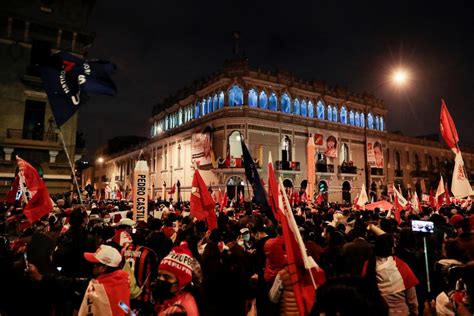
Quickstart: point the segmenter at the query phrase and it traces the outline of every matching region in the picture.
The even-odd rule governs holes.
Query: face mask
[[[158,281],[157,279],[153,288],[153,295],[156,300],[162,302],[173,297],[175,295],[171,291],[172,286],[176,283],[172,283],[158,279]]]
[[[111,222],[110,221],[110,218],[104,218],[104,222],[107,223]]]
[[[243,246],[244,245],[244,241],[242,240],[238,240],[237,242],[239,246]]]
[[[244,242],[245,241],[249,241],[250,239],[250,234],[244,234],[243,237]]]

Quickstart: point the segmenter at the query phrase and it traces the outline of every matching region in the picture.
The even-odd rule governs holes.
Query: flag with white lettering
[[[59,127],[69,120],[79,108],[87,99],[85,93],[92,93],[110,95],[115,95],[117,91],[116,87],[110,77],[116,66],[110,62],[98,60],[85,60],[65,52],[60,52],[49,57],[46,62],[38,67],[51,107],[57,126]]]

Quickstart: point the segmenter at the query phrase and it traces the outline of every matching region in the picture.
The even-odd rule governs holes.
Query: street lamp
[[[99,157],[97,160],[98,163],[102,164],[104,162],[104,158],[103,157]]]
[[[371,93],[372,96],[375,91],[384,86],[390,83],[396,87],[401,88],[406,87],[407,83],[410,78],[410,73],[406,69],[402,68],[394,69],[389,77],[389,80],[383,82],[376,87]],[[364,120],[367,120],[364,123],[364,140],[365,146],[364,150],[365,166],[365,179],[367,194],[369,196],[370,189],[369,181],[370,177],[369,172],[370,169],[368,164],[367,149],[367,131],[368,121],[367,119],[369,112],[366,106],[364,113],[365,112]]]

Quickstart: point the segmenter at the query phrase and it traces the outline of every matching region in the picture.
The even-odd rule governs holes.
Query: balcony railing
[[[357,174],[357,168],[356,166],[344,165],[340,165],[342,166],[338,166],[338,171],[339,173],[350,174]]]
[[[333,173],[334,173],[334,165],[332,164],[316,163],[316,172]]]
[[[403,177],[403,170],[395,170],[395,177]]]
[[[384,169],[382,168],[371,168],[370,174],[374,176],[383,176],[384,174]]]
[[[294,161],[276,161],[275,164],[275,168],[276,170],[293,171],[300,171],[300,162]]]
[[[58,140],[58,134],[54,132],[46,132],[30,130],[12,129],[7,129],[7,138],[12,139],[33,140],[40,141],[57,142]]]

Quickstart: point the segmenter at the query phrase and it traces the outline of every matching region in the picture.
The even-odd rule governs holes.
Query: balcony
[[[334,173],[334,166],[333,164],[317,163],[316,164],[316,172],[327,173]]]
[[[403,176],[403,170],[395,170],[395,177],[397,177],[402,178]]]
[[[287,171],[300,171],[300,162],[292,161],[276,161],[275,164],[275,168],[276,170]]]
[[[347,174],[357,174],[357,167],[355,166],[348,165],[342,164],[344,165],[338,166],[338,173]]]
[[[383,176],[384,174],[384,169],[382,168],[370,168],[370,175],[373,176]]]
[[[24,148],[51,149],[58,149],[60,146],[58,140],[58,133],[50,131],[46,132],[30,130],[14,129],[7,129],[6,137],[4,140],[5,145],[10,145],[15,147]]]

